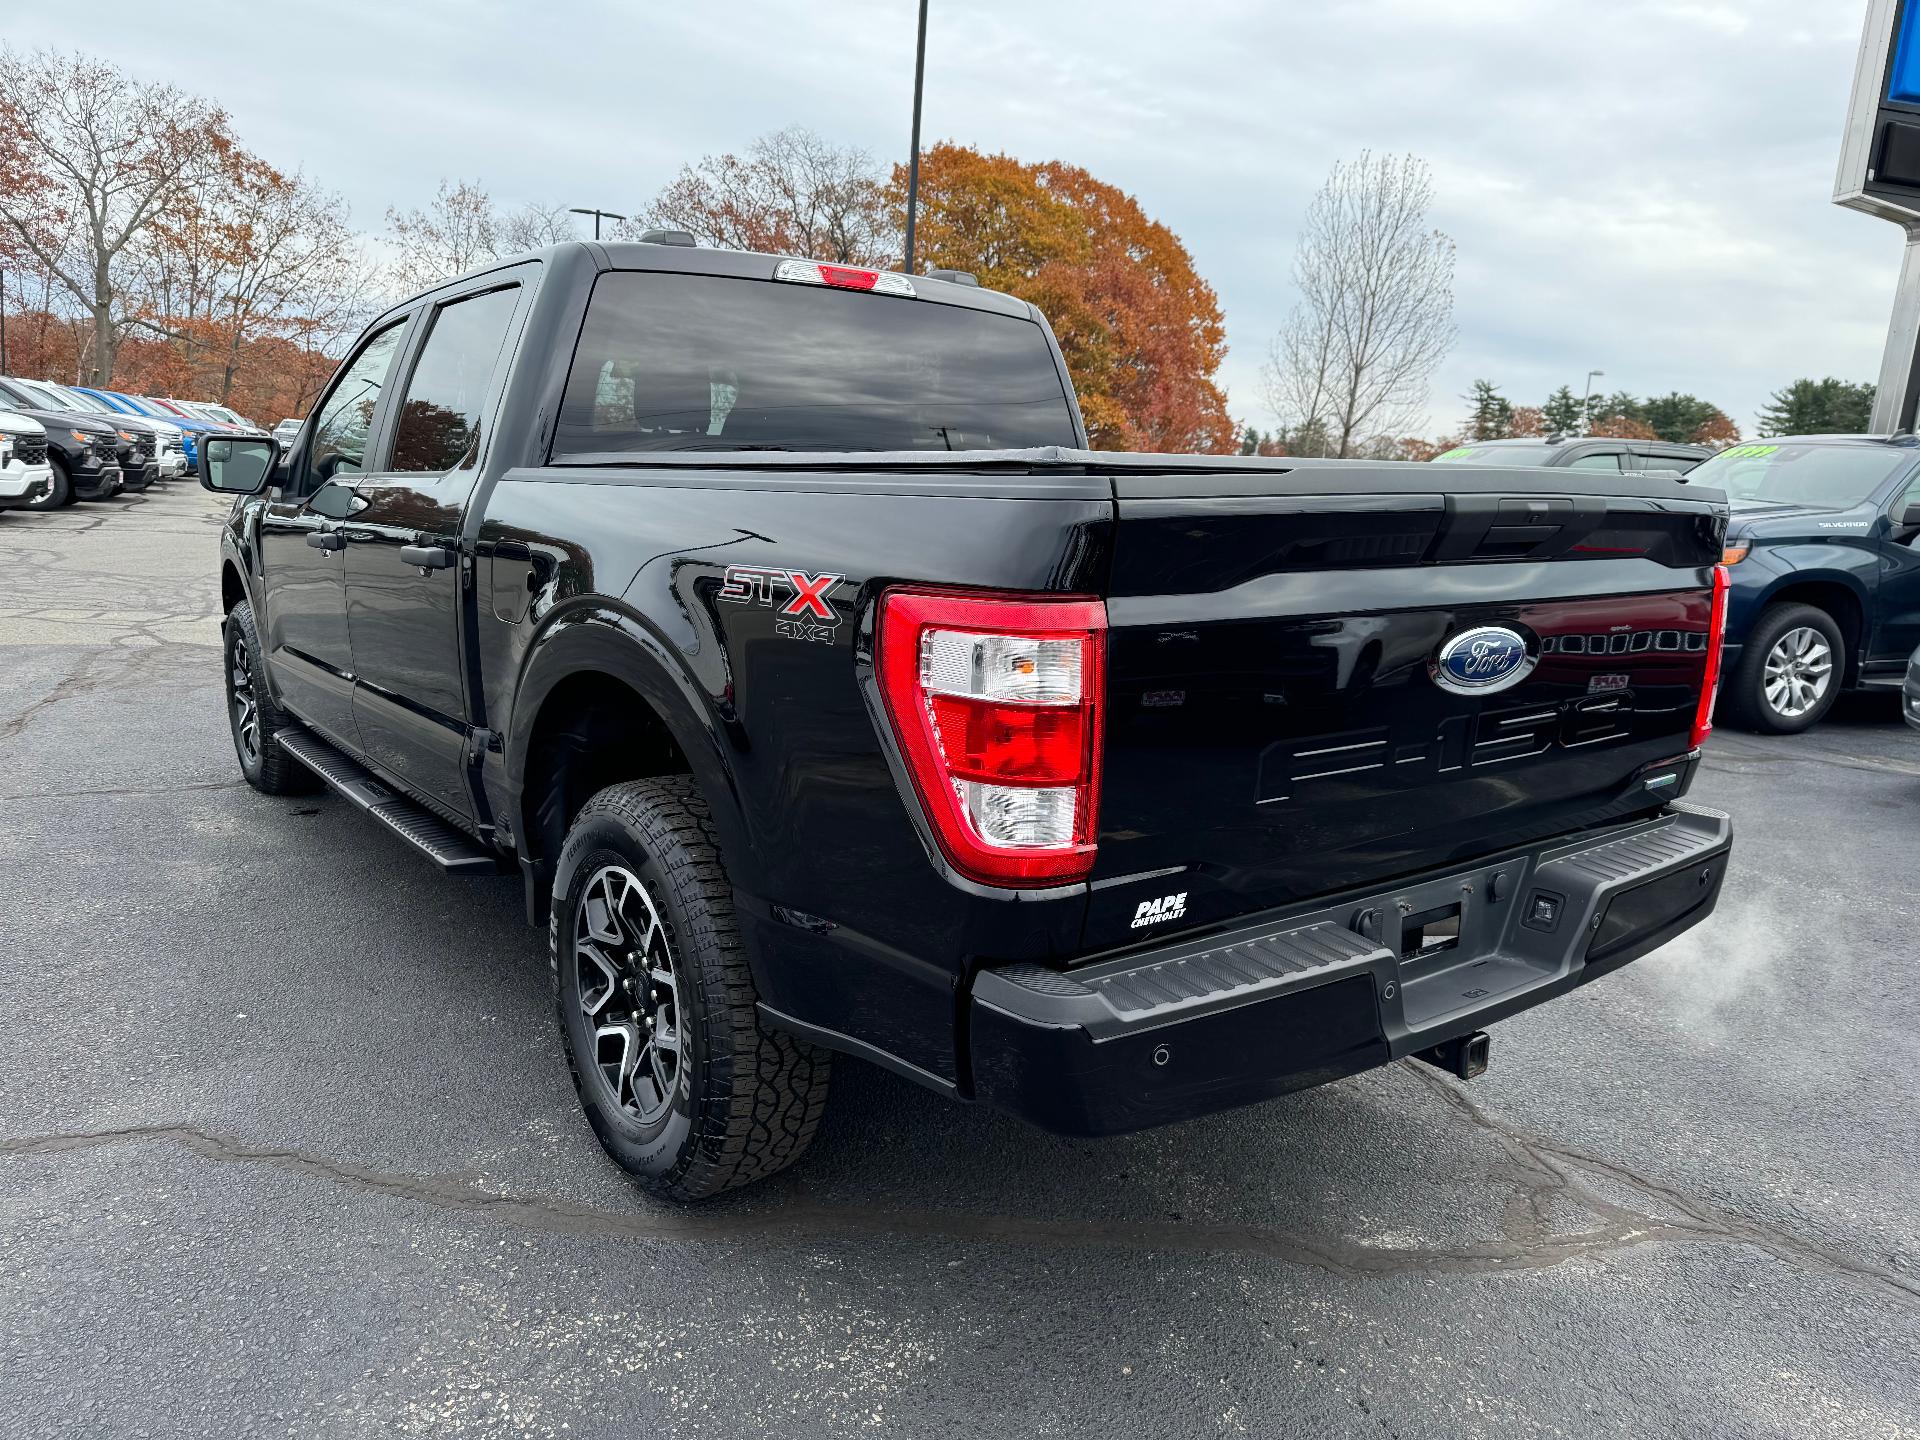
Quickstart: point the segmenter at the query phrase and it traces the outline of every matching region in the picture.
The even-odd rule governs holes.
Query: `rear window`
[[[1701,465],[1688,476],[1690,484],[1721,488],[1735,504],[1778,504],[1843,509],[1863,503],[1885,480],[1913,463],[1913,451],[1866,444],[1819,445],[1784,442],[1737,445]]]
[[[1043,330],[1028,320],[924,301],[777,282],[642,272],[615,272],[597,281],[571,371],[553,449],[555,460],[639,452],[714,449],[949,451],[1076,444],[1069,404]]]
[[[1435,456],[1432,463],[1465,464],[1488,466],[1547,466],[1557,448],[1544,443],[1537,445],[1462,446]]]

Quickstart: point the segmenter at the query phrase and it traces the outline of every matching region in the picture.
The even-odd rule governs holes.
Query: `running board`
[[[468,876],[501,873],[495,855],[477,841],[415,801],[399,793],[323,739],[300,726],[281,730],[273,737],[280,746],[332,789],[374,818],[448,874]]]

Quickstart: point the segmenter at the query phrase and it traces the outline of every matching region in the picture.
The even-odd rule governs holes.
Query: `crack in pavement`
[[[176,794],[246,787],[247,783],[243,778],[213,781],[185,782],[153,788],[111,787],[69,790],[54,790],[0,795],[0,804],[39,800],[52,800],[97,797],[128,798],[172,796]]]
[[[24,732],[42,712],[58,705],[100,692],[120,689],[161,678],[154,661],[163,656],[169,663],[179,658],[165,653],[176,649],[198,653],[206,647],[173,644],[149,633],[144,625],[129,625],[129,635],[110,645],[89,647],[79,656],[79,663],[49,691],[35,699],[14,716],[0,722],[0,740],[12,740]],[[149,644],[123,644],[125,638],[141,638]]]
[[[1430,1088],[1469,1122],[1493,1135],[1507,1151],[1526,1200],[1517,1223],[1512,1207],[1501,1239],[1449,1246],[1393,1248],[1304,1235],[1257,1224],[1053,1218],[917,1208],[873,1209],[818,1203],[793,1176],[732,1209],[616,1211],[554,1198],[488,1192],[456,1179],[415,1176],[289,1148],[261,1145],[192,1125],[157,1125],[0,1139],[0,1155],[39,1157],[149,1141],[170,1142],[207,1161],[255,1165],[446,1210],[471,1212],[539,1232],[639,1240],[739,1241],[759,1237],[794,1240],[907,1238],[1161,1252],[1236,1254],[1319,1268],[1344,1277],[1414,1273],[1479,1274],[1534,1271],[1654,1243],[1715,1243],[1752,1246],[1797,1269],[1849,1279],[1904,1304],[1920,1304],[1920,1281],[1802,1241],[1773,1228],[1713,1209],[1611,1162],[1525,1134],[1493,1118],[1448,1083],[1423,1075]],[[1610,1202],[1578,1177],[1579,1169],[1598,1173],[1678,1209],[1686,1218],[1672,1221]],[[1553,1193],[1574,1197],[1604,1223],[1592,1230],[1555,1234],[1547,1229],[1545,1201]]]
[[[1822,1271],[1861,1281],[1907,1303],[1920,1303],[1920,1279],[1815,1245],[1775,1228],[1696,1201],[1670,1186],[1608,1159],[1534,1135],[1492,1115],[1459,1084],[1417,1062],[1401,1062],[1445,1104],[1503,1146],[1519,1175],[1535,1179],[1524,1195],[1530,1203],[1529,1215],[1517,1225],[1510,1210],[1508,1235],[1518,1243],[1545,1234],[1544,1200],[1549,1193],[1563,1193],[1608,1222],[1600,1233],[1613,1232],[1624,1238],[1637,1233],[1650,1238],[1689,1238],[1750,1245],[1802,1269]],[[1604,1177],[1683,1213],[1685,1221],[1666,1220],[1610,1202],[1578,1176],[1581,1170]]]

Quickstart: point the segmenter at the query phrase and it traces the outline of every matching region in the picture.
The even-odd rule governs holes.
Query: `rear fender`
[[[756,849],[738,798],[737,780],[723,738],[723,724],[714,705],[673,650],[638,616],[615,602],[597,597],[553,615],[529,648],[516,689],[511,722],[503,742],[509,813],[516,817],[516,844],[523,860],[529,858],[528,841],[517,825],[531,760],[531,743],[542,705],[561,683],[582,673],[609,677],[626,685],[653,709],[684,756],[707,801],[727,854],[730,878],[737,886],[756,890],[761,876]]]

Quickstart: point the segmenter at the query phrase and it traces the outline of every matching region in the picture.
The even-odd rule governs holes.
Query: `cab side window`
[[[343,473],[358,473],[364,468],[369,432],[406,323],[401,319],[373,336],[349,365],[312,422],[313,438],[309,472],[316,485]]]
[[[517,305],[518,287],[509,287],[456,301],[441,308],[433,318],[431,329],[415,365],[399,411],[388,470],[399,473],[442,473],[472,462],[479,453],[483,405]]]
[[[1580,456],[1569,463],[1565,468],[1584,470],[1598,470],[1618,473],[1622,468],[1622,459],[1618,453],[1599,453]]]

